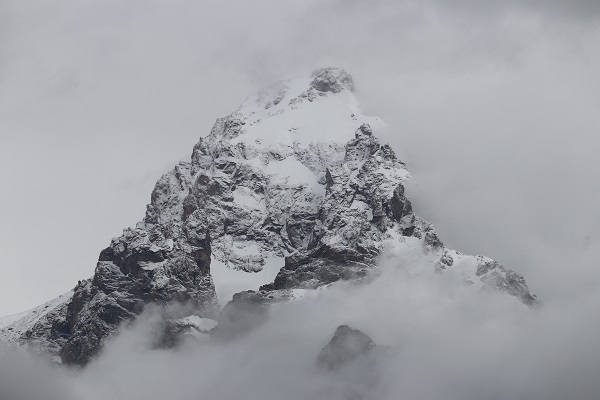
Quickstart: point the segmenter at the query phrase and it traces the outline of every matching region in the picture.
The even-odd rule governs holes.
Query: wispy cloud
[[[88,400],[113,399],[259,399],[271,398],[388,399],[406,398],[435,399],[563,399],[571,396],[578,399],[595,399],[600,388],[595,375],[599,367],[600,351],[596,343],[597,322],[593,317],[600,292],[557,305],[552,304],[536,310],[529,310],[514,298],[494,292],[473,290],[448,274],[435,274],[430,265],[414,265],[408,270],[395,258],[381,266],[381,276],[367,284],[344,283],[295,302],[280,305],[271,309],[270,317],[265,324],[240,339],[226,343],[202,345],[190,340],[175,350],[152,349],[153,338],[161,327],[157,314],[149,312],[107,345],[103,353],[82,371],[58,371],[29,366],[19,369],[18,380],[8,380],[0,373],[0,393],[44,393],[44,399],[60,393],[60,398]],[[387,355],[374,363],[372,359],[359,360],[341,372],[327,372],[317,369],[316,358],[339,324],[346,324],[364,331],[380,344],[388,346]]]

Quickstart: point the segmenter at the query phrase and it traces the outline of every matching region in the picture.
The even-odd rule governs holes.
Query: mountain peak
[[[312,79],[311,83],[311,87],[323,92],[329,92],[338,93],[344,89],[352,91],[354,88],[354,81],[350,74],[342,69],[333,67],[328,67],[326,68],[321,68],[314,71],[311,75]]]
[[[365,123],[364,123],[360,125],[360,127],[356,130],[355,135],[356,139],[357,138],[361,136],[372,136],[373,134],[372,128],[371,128],[369,124]]]
[[[522,276],[485,257],[468,256],[445,247],[431,224],[416,215],[403,189],[410,174],[388,144],[381,144],[374,134],[383,124],[379,118],[361,115],[354,93],[352,76],[337,67],[315,70],[311,77],[277,82],[247,99],[238,110],[216,121],[211,131],[195,144],[190,162],[181,162],[157,181],[144,219],[134,228],[129,228],[100,253],[93,279],[82,281],[47,312],[1,325],[0,338],[4,336],[51,353],[67,363],[83,364],[90,360],[122,323],[135,319],[147,304],[184,304],[187,315],[164,315],[168,321],[192,316],[220,320],[214,333],[227,338],[229,331],[244,332],[251,327],[237,327],[248,318],[239,318],[257,308],[259,316],[270,303],[292,299],[341,280],[363,279],[377,269],[380,255],[391,253],[406,259],[418,260],[419,267],[455,275],[469,283],[464,290],[497,289],[530,306],[537,303]],[[174,326],[190,328],[187,323],[174,322]]]

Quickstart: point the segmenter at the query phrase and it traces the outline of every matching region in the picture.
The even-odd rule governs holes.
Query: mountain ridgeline
[[[0,341],[12,346],[26,346],[54,357],[57,362],[82,366],[90,361],[119,327],[135,320],[149,304],[164,305],[165,334],[160,345],[172,345],[180,334],[193,334],[216,340],[228,340],[260,323],[273,302],[292,301],[309,291],[343,280],[360,280],[377,271],[379,258],[384,254],[408,255],[442,274],[457,274],[465,283],[465,290],[496,289],[531,307],[539,303],[535,295],[531,294],[523,277],[486,257],[465,255],[445,247],[430,223],[415,215],[403,187],[410,174],[389,145],[380,143],[374,134],[384,125],[378,118],[361,115],[353,90],[353,77],[339,68],[326,68],[315,71],[311,77],[278,82],[249,97],[236,112],[217,120],[210,133],[195,144],[190,161],[180,163],[157,181],[143,220],[110,242],[110,246],[101,251],[93,277],[79,282],[73,291],[24,314],[0,319]]]

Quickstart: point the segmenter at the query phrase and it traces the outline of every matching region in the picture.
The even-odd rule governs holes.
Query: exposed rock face
[[[475,275],[490,288],[507,293],[520,299],[525,304],[532,306],[540,304],[536,296],[531,294],[522,275],[507,269],[494,260],[486,259],[483,257],[479,256],[479,262]]]
[[[352,91],[354,88],[354,83],[352,77],[342,69],[329,67],[317,70],[313,72],[312,77],[311,87],[321,92],[329,92],[338,93],[345,89]]]
[[[410,174],[388,144],[381,145],[374,134],[383,124],[378,118],[360,115],[352,91],[354,83],[349,74],[335,67],[314,71],[311,78],[279,82],[248,98],[236,112],[217,120],[210,133],[194,146],[190,162],[182,162],[157,181],[144,220],[112,241],[110,246],[101,252],[94,276],[78,284],[72,293],[36,316],[0,324],[0,334],[11,341],[36,347],[59,357],[66,363],[84,364],[100,350],[104,341],[122,324],[133,320],[148,303],[183,303],[198,317],[219,318],[219,325],[214,331],[215,337],[226,339],[249,329],[265,315],[268,304],[293,298],[292,290],[313,289],[341,280],[362,278],[375,268],[381,253],[410,254],[442,273],[460,274],[477,288],[487,287],[502,291],[531,306],[538,301],[529,291],[523,277],[484,257],[467,256],[444,247],[432,225],[415,215],[404,193],[404,183]],[[248,282],[219,315],[219,309],[230,297],[218,298],[215,282],[223,282],[231,273]],[[275,279],[257,281],[274,264],[278,268]],[[253,319],[246,318],[251,309],[260,317]]]
[[[201,238],[196,235],[191,238],[182,232],[175,235],[169,231],[169,239],[165,238],[160,225],[147,229],[127,229],[122,236],[113,240],[110,246],[101,252],[94,276],[91,280],[81,282],[75,289],[73,297],[67,307],[66,320],[67,325],[65,330],[69,337],[59,353],[63,362],[79,364],[87,362],[99,350],[103,340],[109,335],[122,323],[129,321],[142,312],[145,304],[178,302],[202,311],[203,315],[213,317],[217,316],[216,297],[210,274],[210,245],[208,237]]]
[[[317,359],[317,365],[330,370],[336,370],[372,352],[379,347],[368,335],[359,330],[353,329],[346,325],[341,325],[336,330],[334,335],[330,341],[321,351]]]

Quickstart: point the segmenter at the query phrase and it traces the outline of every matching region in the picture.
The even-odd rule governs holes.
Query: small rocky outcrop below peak
[[[529,306],[538,306],[542,304],[535,295],[531,294],[523,276],[500,265],[497,261],[488,259],[484,257],[478,257],[479,263],[475,274],[485,284],[484,289],[492,289],[506,293],[519,299],[525,304]]]
[[[346,325],[341,325],[336,330],[332,338],[329,342],[320,352],[317,358],[317,365],[322,368],[329,370],[338,370],[351,363],[361,358],[373,353],[377,350],[381,351],[385,348],[376,344],[368,335],[361,331],[350,327]]]
[[[311,87],[322,92],[329,92],[338,93],[345,89],[352,91],[354,88],[354,82],[352,77],[345,71],[339,68],[328,67],[315,70],[312,75]]]
[[[377,138],[374,137],[371,127],[367,124],[363,124],[355,131],[355,138],[346,144],[344,160],[346,162],[356,164],[367,160],[381,148],[381,146]]]
[[[211,332],[210,340],[213,342],[226,342],[244,335],[263,324],[267,318],[270,305],[291,299],[290,292],[280,291],[270,292],[262,291],[247,291],[238,293],[234,295],[232,300],[226,304],[219,316],[217,325]]]

